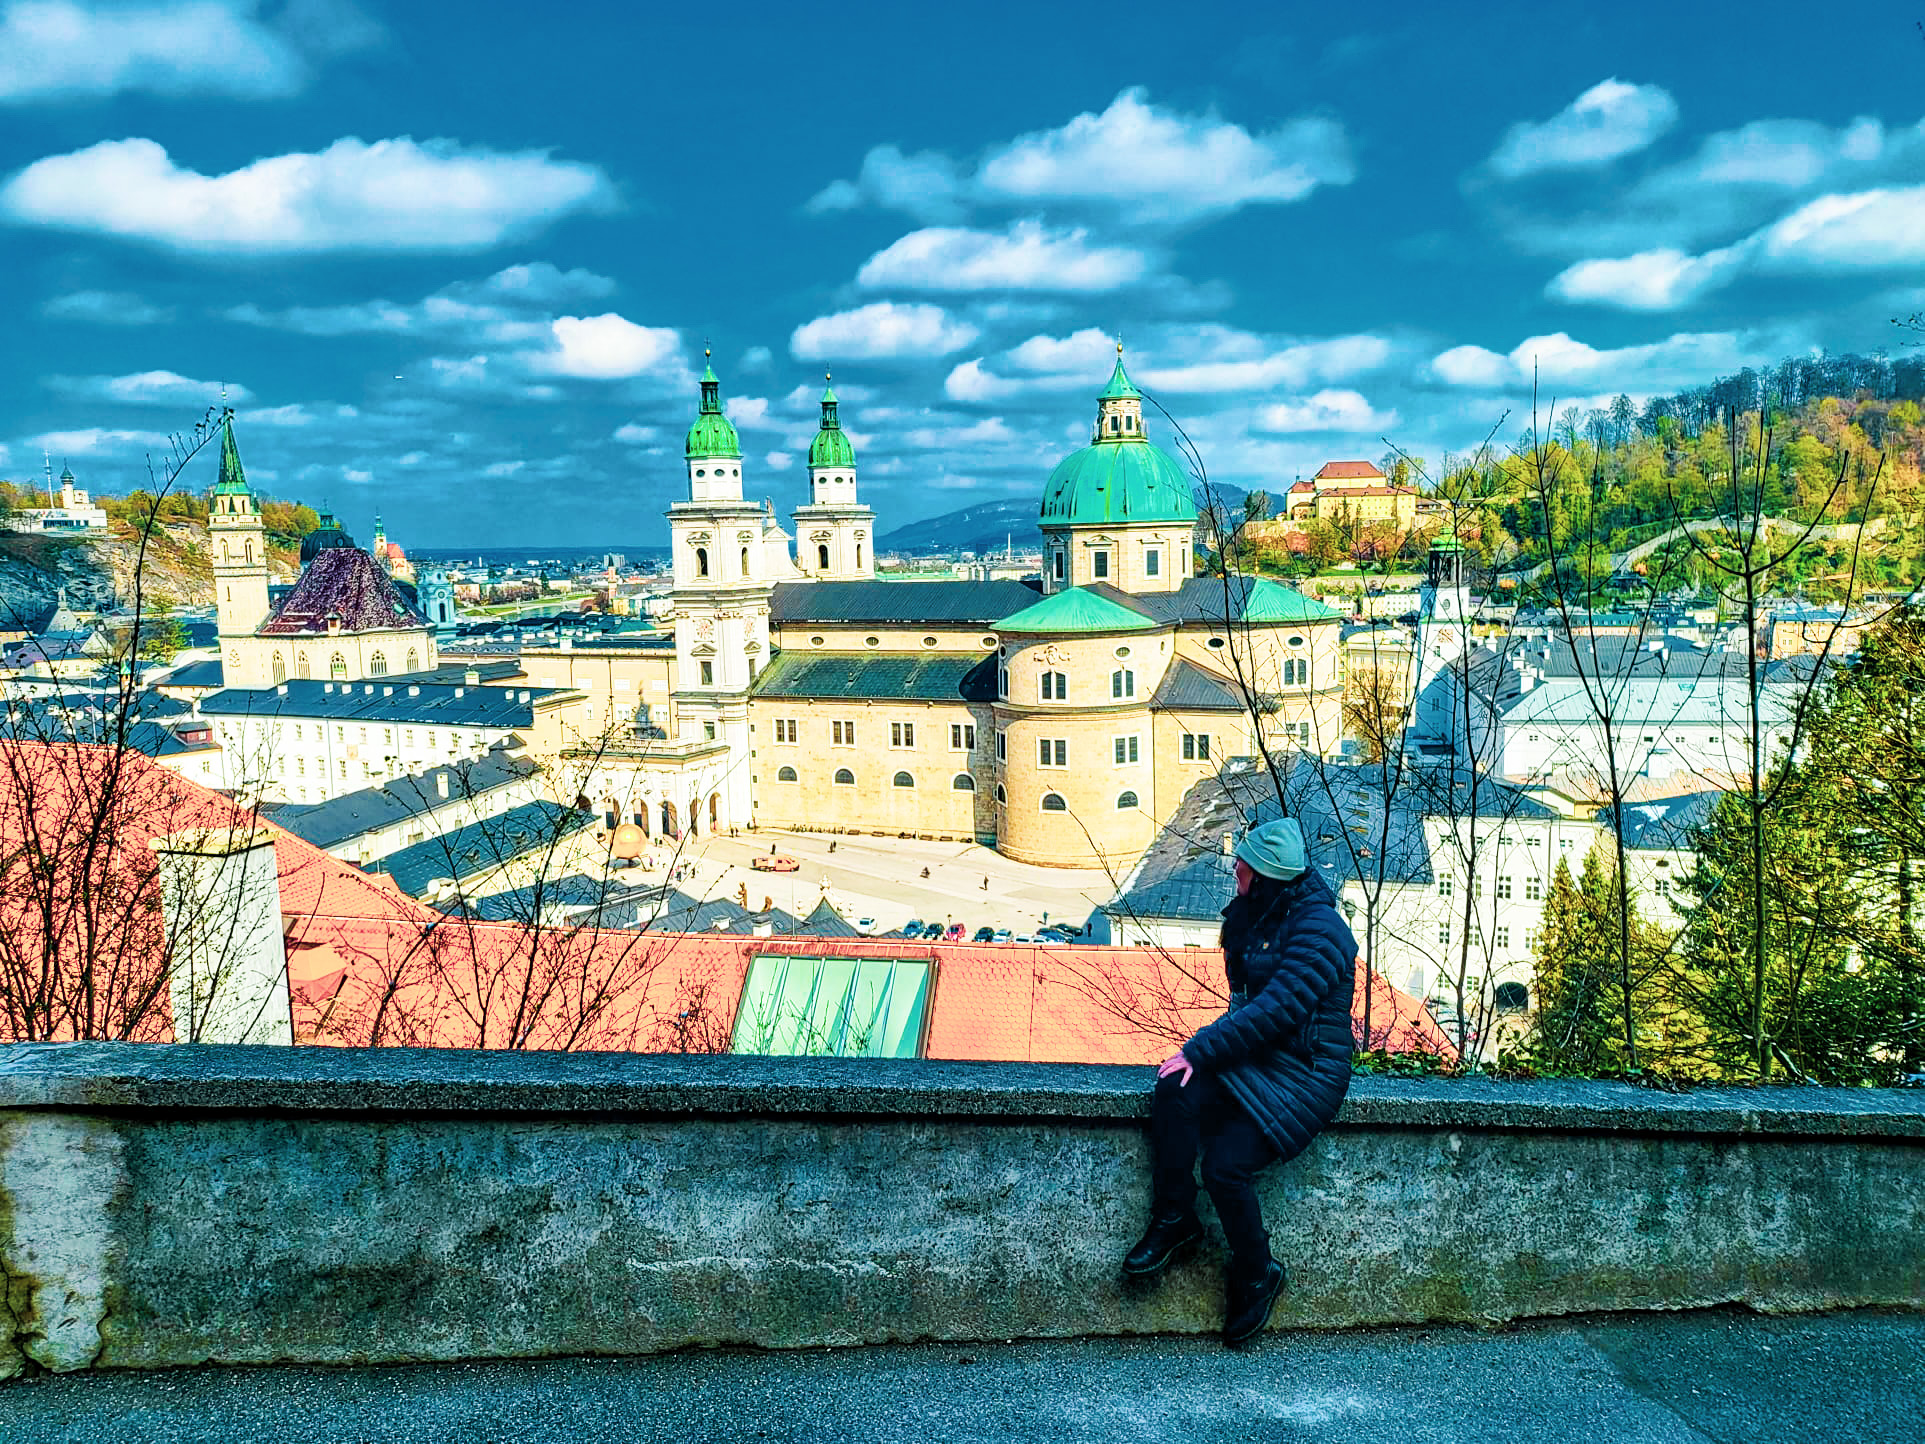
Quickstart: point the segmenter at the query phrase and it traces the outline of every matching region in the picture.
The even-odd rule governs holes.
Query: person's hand
[[[1158,1074],[1159,1080],[1174,1074],[1179,1075],[1179,1086],[1186,1086],[1194,1072],[1194,1067],[1184,1054],[1180,1051],[1159,1065]]]

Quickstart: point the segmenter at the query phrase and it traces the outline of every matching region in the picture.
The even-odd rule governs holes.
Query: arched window
[[[798,771],[792,766],[783,766],[778,771],[777,778],[778,782],[794,783],[799,781]]]
[[[343,654],[335,651],[330,657],[329,668],[330,677],[337,680],[346,678],[348,670],[346,660]]]
[[[246,564],[252,565],[254,558],[251,538],[245,540],[244,545],[244,556]]]
[[[1124,791],[1117,797],[1116,806],[1118,810],[1130,810],[1139,807],[1139,800],[1137,794],[1133,791]]]
[[[854,547],[855,557],[855,564],[859,569],[863,564],[863,547],[861,542],[856,542]]]
[[[912,774],[906,771],[898,771],[893,778],[893,786],[897,788],[912,788],[916,785]]]
[[[1499,984],[1495,991],[1495,1006],[1501,1012],[1525,1011],[1529,1005],[1528,988],[1522,983],[1513,981]]]
[[[271,664],[271,673],[273,683],[278,685],[286,680],[286,665],[284,655],[277,650],[272,653]]]
[[[406,665],[409,672],[418,671],[419,664],[418,651],[411,647],[406,654]]]
[[[296,653],[296,679],[311,679],[311,669],[309,657],[305,651]]]
[[[1132,669],[1117,669],[1112,674],[1112,695],[1114,699],[1134,698],[1134,674]]]
[[[703,547],[696,547],[695,552],[696,577],[706,578],[709,574],[709,562],[707,549]]]
[[[1308,661],[1303,659],[1289,659],[1284,664],[1284,685],[1306,685],[1308,681]]]
[[[1004,806],[1007,802],[1007,796],[1005,787],[1001,784],[997,784],[995,791],[995,801],[998,806]]]
[[[1065,799],[1059,794],[1052,792],[1044,794],[1041,800],[1041,810],[1049,812],[1067,812],[1067,805]]]
[[[837,769],[833,780],[836,785],[853,786],[855,782],[854,774],[849,768]]]
[[[746,578],[750,573],[750,565],[749,550],[746,546],[740,550],[740,561],[741,575]]]
[[[1067,699],[1067,677],[1063,672],[1047,671],[1040,674],[1039,683],[1041,699],[1047,701],[1054,700],[1059,702]]]
[[[819,570],[827,571],[830,567],[830,551],[827,543],[818,544],[818,552]]]
[[[974,792],[976,789],[973,777],[967,773],[958,773],[952,779],[952,790],[963,792]]]
[[[223,537],[221,543],[221,554],[223,560],[231,560],[231,552],[229,538]]]
[[[384,676],[388,674],[388,666],[385,654],[378,650],[371,654],[369,662],[369,676]]]

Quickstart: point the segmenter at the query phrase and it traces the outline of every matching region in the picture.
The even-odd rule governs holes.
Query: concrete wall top
[[[1136,1120],[1147,1117],[1153,1076],[1149,1068],[1125,1066],[601,1053],[591,1054],[89,1043],[0,1045],[0,1111],[269,1113],[311,1115],[665,1116],[710,1115]],[[1354,1080],[1338,1128],[1444,1128],[1806,1137],[1925,1138],[1925,1091],[1770,1087],[1668,1093],[1613,1083],[1553,1080],[1515,1083],[1478,1079],[1387,1079],[1361,1076]]]

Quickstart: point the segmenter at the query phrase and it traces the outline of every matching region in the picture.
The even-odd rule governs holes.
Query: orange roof
[[[1327,462],[1316,474],[1316,479],[1350,479],[1381,478],[1385,475],[1374,463],[1358,460]]]
[[[1301,480],[1289,487],[1289,494],[1295,494],[1301,492],[1314,492],[1316,488],[1313,481]]]
[[[1324,489],[1318,494],[1323,497],[1385,497],[1415,495],[1415,489],[1405,486],[1384,485],[1380,486],[1335,487]]]
[[[1135,1063],[1159,1062],[1223,1008],[1223,964],[1219,951],[917,943],[874,939],[818,940],[515,925],[446,917],[138,753],[117,754],[105,747],[0,742],[0,836],[16,876],[0,875],[0,924],[16,942],[46,932],[42,917],[60,919],[54,952],[69,963],[95,955],[95,983],[108,982],[106,1011],[83,1017],[75,986],[56,990],[73,1017],[33,1036],[125,1036],[147,1041],[172,1040],[152,838],[187,827],[269,827],[274,836],[296,1039],[309,1044],[726,1052],[749,965],[760,954],[898,958],[934,963],[924,1055],[951,1060]],[[1377,977],[1372,980],[1372,1046],[1450,1051],[1448,1042],[1418,1003]],[[107,899],[105,948],[89,949],[72,935],[85,886],[94,899]],[[102,828],[86,802],[113,791],[118,821]],[[59,860],[43,888],[27,859],[35,850]],[[10,1031],[0,1008],[0,1040]]]

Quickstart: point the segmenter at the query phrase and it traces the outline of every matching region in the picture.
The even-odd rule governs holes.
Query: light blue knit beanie
[[[1260,874],[1279,880],[1291,880],[1303,873],[1307,865],[1302,830],[1294,818],[1278,818],[1251,829],[1236,846],[1235,855]]]

